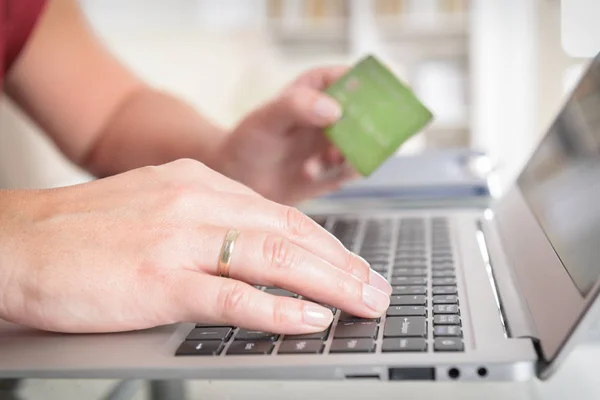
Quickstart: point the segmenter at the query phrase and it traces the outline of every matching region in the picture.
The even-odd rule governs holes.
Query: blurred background
[[[377,55],[411,86],[436,116],[436,122],[404,146],[399,153],[409,154],[430,149],[465,147],[486,152],[497,163],[500,188],[510,182],[551,120],[593,53],[570,50],[564,35],[565,27],[561,17],[566,14],[559,0],[164,0],[81,0],[82,7],[101,38],[125,63],[155,86],[180,95],[208,116],[225,127],[232,127],[247,112],[275,94],[283,85],[305,69],[322,64],[351,63],[368,53]],[[88,176],[61,157],[51,143],[5,98],[0,108],[0,188],[34,188],[66,185],[88,180]]]

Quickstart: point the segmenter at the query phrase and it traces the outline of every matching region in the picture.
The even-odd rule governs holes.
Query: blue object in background
[[[370,177],[351,182],[338,191],[328,195],[324,198],[370,197],[423,198],[486,196],[490,195],[487,181],[490,162],[484,154],[467,150],[451,150],[431,151],[416,155],[392,157],[377,170]]]
[[[446,149],[429,151],[413,155],[392,157],[369,177],[350,182],[339,190],[312,201],[308,205],[353,205],[360,204],[376,207],[380,205],[389,205],[406,207],[413,206],[460,206],[487,205],[491,197],[488,180],[491,169],[491,163],[485,154],[467,149]]]

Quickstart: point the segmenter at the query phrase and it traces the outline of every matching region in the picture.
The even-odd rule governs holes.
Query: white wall
[[[185,98],[201,111],[223,125],[231,126],[246,112],[271,95],[296,74],[312,65],[347,61],[338,56],[322,57],[287,57],[275,50],[260,28],[265,0],[126,0],[82,0],[83,5],[106,43],[123,61],[154,85],[171,91]],[[562,98],[561,73],[556,66],[561,54],[556,48],[560,42],[558,13],[543,7],[555,7],[561,2],[542,0],[472,0],[473,7],[471,55],[473,82],[470,102],[472,106],[473,146],[488,152],[504,166],[501,177],[504,184],[513,178]],[[42,187],[66,184],[87,178],[63,159],[33,126],[25,123],[5,101],[0,107],[0,187]],[[357,29],[355,44],[357,53],[373,45],[373,33]],[[368,21],[359,19],[352,21],[357,26],[368,25]],[[354,0],[353,7],[361,7],[361,0]]]
[[[472,111],[473,147],[483,150],[491,156],[498,165],[499,190],[503,191],[514,178],[516,172],[526,158],[537,135],[537,121],[538,89],[536,76],[537,68],[537,14],[538,2],[534,0],[506,0],[500,1],[474,0],[471,20],[472,44],[471,58],[472,68]]]

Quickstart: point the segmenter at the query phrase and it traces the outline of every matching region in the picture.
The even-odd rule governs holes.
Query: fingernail
[[[331,325],[333,318],[333,314],[329,309],[315,305],[304,305],[304,323],[313,326],[325,328]]]
[[[380,290],[368,284],[363,284],[363,291],[362,295],[364,304],[371,309],[381,314],[385,312],[389,306],[390,300],[389,296]]]
[[[316,102],[314,106],[314,110],[315,114],[322,118],[330,119],[335,120],[339,119],[341,115],[341,109],[339,105],[335,101],[330,99],[327,97],[320,97]]]
[[[369,283],[373,286],[382,291],[389,296],[392,292],[392,288],[391,286],[385,278],[377,272],[373,270],[370,270]]]

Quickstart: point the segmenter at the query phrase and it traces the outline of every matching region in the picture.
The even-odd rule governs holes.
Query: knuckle
[[[167,208],[173,211],[186,211],[191,210],[196,202],[199,190],[194,184],[183,182],[170,182],[164,193],[167,198],[166,202]]]
[[[189,182],[181,181],[173,181],[168,183],[167,184],[167,190],[173,197],[178,198],[183,198],[196,195],[199,191],[198,185],[192,182],[188,181]]]
[[[346,251],[346,258],[344,268],[347,271],[351,274],[358,277],[364,281],[368,281],[369,277],[369,266],[359,261],[359,257],[350,251]]]
[[[264,253],[264,257],[270,266],[280,269],[291,269],[297,262],[297,256],[291,243],[285,238],[272,235],[268,235],[265,239],[263,253]]]
[[[174,170],[179,171],[187,171],[198,170],[201,165],[202,164],[197,161],[189,158],[181,158],[170,163]]]
[[[290,308],[288,303],[285,298],[277,297],[273,301],[272,320],[274,326],[278,326],[286,324],[291,322],[292,311]]]
[[[345,276],[341,275],[336,278],[336,288],[338,293],[345,297],[353,299],[360,299],[362,295],[362,290],[360,282],[355,279]]]
[[[137,169],[137,171],[141,176],[142,177],[147,180],[154,180],[162,176],[164,171],[163,170],[162,166],[148,165],[149,166],[144,166]]]
[[[313,232],[313,225],[311,221],[302,212],[297,209],[293,207],[288,207],[285,211],[285,224],[284,229],[287,234],[293,237],[301,237],[310,236]]]
[[[283,105],[290,110],[297,112],[301,112],[305,110],[310,99],[306,92],[299,87],[291,87],[284,93],[283,98]]]
[[[217,305],[220,309],[221,314],[225,317],[227,317],[243,309],[248,303],[248,293],[244,284],[239,281],[233,281],[227,285],[223,285],[218,295]]]

